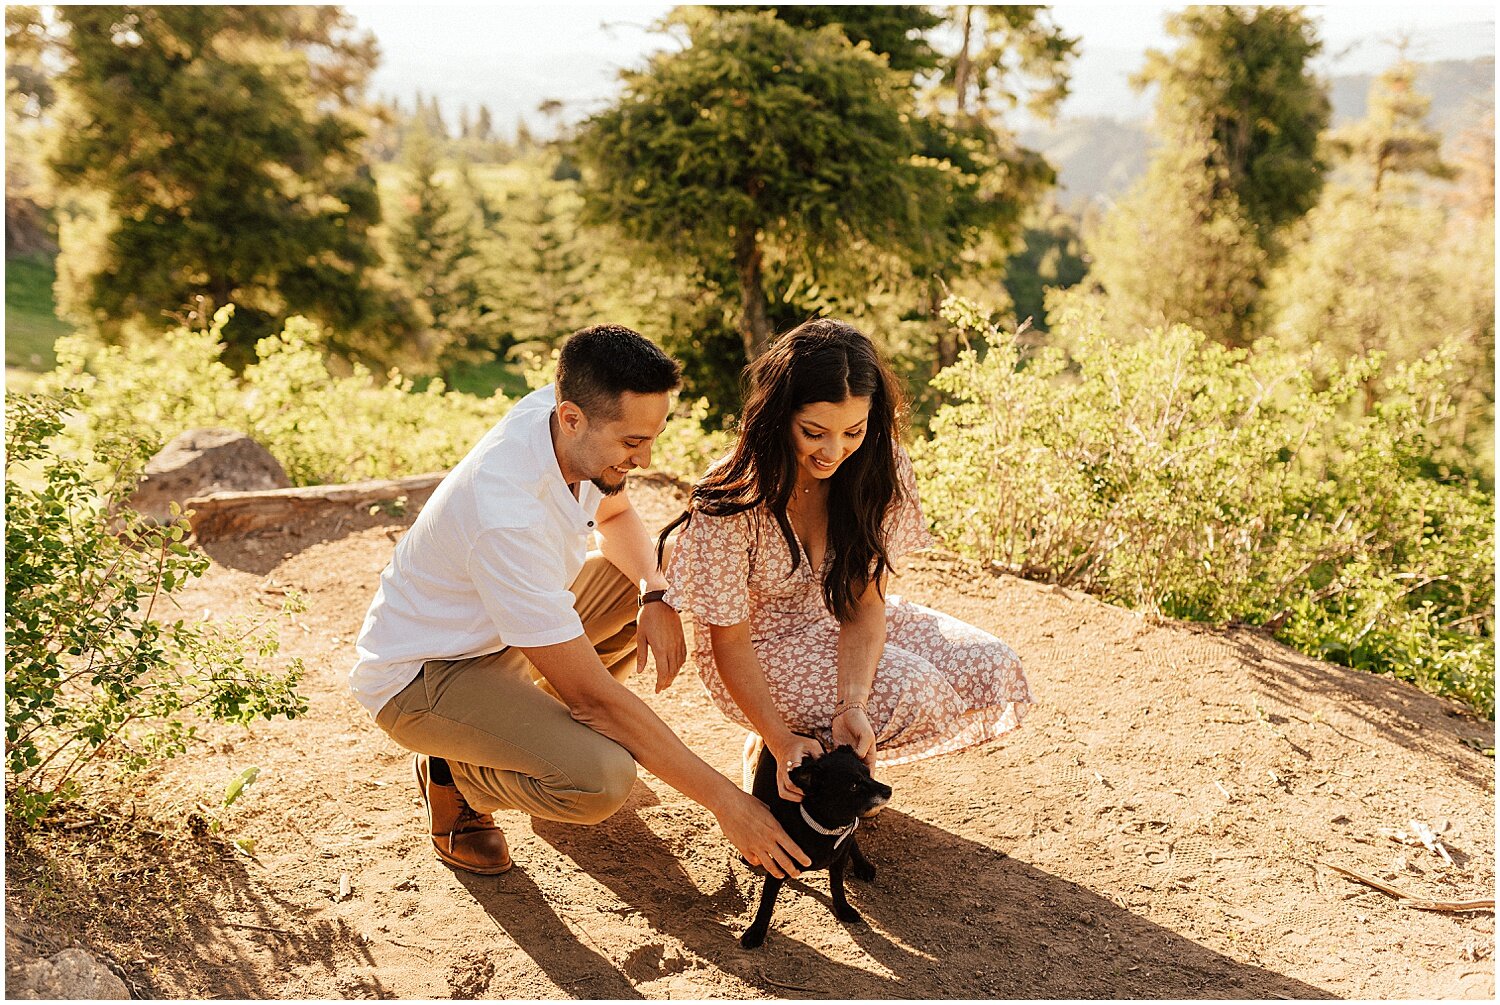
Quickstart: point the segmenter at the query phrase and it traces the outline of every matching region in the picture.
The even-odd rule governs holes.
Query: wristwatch
[[[658,589],[638,594],[638,609],[643,608],[648,604],[658,602],[665,603],[664,597],[667,592],[665,589]]]

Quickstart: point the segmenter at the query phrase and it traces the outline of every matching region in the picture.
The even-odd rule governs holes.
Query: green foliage
[[[939,58],[924,34],[942,23],[942,19],[922,5],[723,5],[720,10],[772,14],[784,23],[803,30],[814,31],[833,24],[853,44],[866,43],[872,51],[884,55],[891,69],[906,72],[929,71],[937,66]]]
[[[933,381],[948,398],[913,451],[928,516],[949,546],[1016,574],[1086,589],[1134,607],[1197,620],[1241,620],[1276,626],[1280,638],[1323,658],[1402,676],[1493,715],[1493,495],[1466,480],[1432,476],[1430,426],[1454,407],[1444,379],[1453,359],[1439,355],[1390,371],[1370,415],[1349,417],[1347,403],[1381,370],[1378,358],[1354,358],[1317,387],[1306,358],[1262,345],[1252,353],[1220,347],[1186,325],[1155,331],[1150,341],[1122,340],[1100,314],[1074,309],[1053,321],[1063,343],[1029,352],[969,303],[949,300],[944,313],[974,345]]]
[[[916,146],[908,123],[913,104],[905,76],[889,69],[866,48],[856,48],[833,26],[814,32],[797,30],[768,15],[699,12],[685,16],[689,47],[653,57],[648,71],[624,74],[624,94],[615,105],[587,121],[578,138],[577,152],[592,182],[584,192],[593,217],[611,222],[655,255],[675,260],[696,259],[717,268],[732,264],[742,302],[739,325],[748,357],[758,354],[770,338],[762,268],[768,251],[812,276],[862,244],[899,248],[920,224],[917,201],[924,179],[937,181],[934,169],[911,163]]]
[[[1086,282],[1047,298],[1048,313],[1098,309],[1119,320],[1122,331],[1139,333],[1176,322],[1187,324],[1226,344],[1243,346],[1252,338],[1252,321],[1268,260],[1252,225],[1232,193],[1216,195],[1211,179],[1198,168],[1202,148],[1180,146],[1159,149],[1143,178],[1103,218],[1085,240],[1091,264]]]
[[[381,382],[359,363],[344,377],[330,371],[324,337],[310,321],[293,317],[282,332],[258,342],[255,361],[238,378],[222,361],[224,328],[231,312],[222,308],[206,330],[179,328],[152,339],[133,340],[118,346],[103,346],[81,336],[65,338],[58,345],[59,367],[45,382],[46,388],[78,387],[91,403],[83,422],[68,434],[84,450],[134,430],[139,451],[134,462],[139,465],[173,436],[189,428],[215,426],[243,431],[267,447],[280,461],[295,484],[313,484],[399,476],[443,469],[454,464],[509,407],[505,397],[480,398],[447,390],[438,380],[419,393],[397,369]]]
[[[440,368],[456,362],[482,361],[503,350],[504,341],[492,290],[496,278],[481,254],[484,235],[481,213],[471,198],[472,187],[461,183],[449,185],[439,176],[443,171],[437,138],[419,123],[407,132],[402,155],[406,178],[401,209],[390,228],[396,268],[423,316],[423,356],[436,359]]]
[[[55,366],[54,344],[58,338],[71,332],[73,327],[56,318],[52,290],[55,273],[49,256],[40,254],[22,257],[13,257],[5,259],[5,341],[6,365],[41,373]]]
[[[303,671],[298,659],[273,669],[279,644],[263,625],[172,619],[173,595],[208,568],[208,557],[184,542],[189,528],[182,518],[158,527],[120,506],[131,482],[90,477],[84,459],[59,454],[57,445],[66,412],[87,406],[87,400],[67,395],[6,395],[6,801],[9,814],[26,824],[36,824],[57,800],[76,796],[105,778],[104,763],[126,773],[183,752],[196,733],[198,718],[245,724],[257,717],[296,716],[307,709],[296,688]],[[125,439],[99,440],[91,460],[106,472],[126,469],[141,448]]]
[[[1095,300],[1129,332],[1175,323],[1187,324],[1226,344],[1245,347],[1255,340],[1254,319],[1265,275],[1282,252],[1281,231],[1315,204],[1324,169],[1317,156],[1318,133],[1328,121],[1329,105],[1307,62],[1320,48],[1309,19],[1299,8],[1196,5],[1168,19],[1168,32],[1182,41],[1170,54],[1152,52],[1138,82],[1159,85],[1154,129],[1160,141],[1146,175],[1086,238],[1092,265],[1091,283],[1057,299],[1082,309]]]
[[[1214,201],[1231,193],[1264,249],[1273,251],[1275,231],[1303,215],[1315,202],[1322,183],[1322,166],[1317,157],[1318,136],[1329,120],[1330,104],[1309,63],[1321,48],[1312,20],[1300,7],[1205,5],[1191,6],[1167,19],[1167,30],[1180,44],[1168,54],[1152,50],[1137,81],[1159,86],[1156,129],[1169,144],[1205,140],[1200,167],[1212,179]]]
[[[667,425],[653,447],[652,468],[686,481],[696,481],[713,462],[726,455],[733,446],[734,437],[728,430],[712,430],[705,427],[710,411],[707,398],[691,400],[680,397]]]
[[[52,192],[44,161],[45,125],[56,96],[48,66],[55,42],[39,7],[32,5],[7,5],[5,9],[6,61],[5,84],[5,247],[8,267],[12,256],[53,253],[55,249],[55,226],[51,218]]]
[[[65,316],[112,339],[134,329],[154,329],[165,312],[192,306],[203,316],[232,301],[241,307],[238,321],[228,333],[236,364],[290,313],[312,315],[341,333],[343,351],[383,358],[395,353],[412,320],[398,291],[382,276],[367,231],[379,219],[374,184],[362,159],[360,93],[377,56],[372,38],[354,36],[340,8],[309,6],[77,6],[55,8],[67,32],[53,168],[62,187],[58,299]]]
[[[1365,119],[1332,132],[1326,140],[1332,154],[1354,170],[1372,195],[1378,200],[1388,178],[1415,175],[1441,179],[1453,178],[1455,170],[1441,159],[1442,135],[1424,124],[1432,100],[1416,91],[1417,66],[1409,60],[1401,59],[1372,82]]]
[[[1004,286],[1014,305],[1014,313],[1019,322],[1031,318],[1031,327],[1044,331],[1048,329],[1045,298],[1048,289],[1066,289],[1077,285],[1088,273],[1077,219],[1050,202],[1031,214],[1024,231],[1022,248],[1006,260]]]
[[[1445,347],[1456,363],[1449,378],[1458,408],[1437,432],[1446,447],[1435,459],[1493,477],[1494,285],[1494,220],[1474,221],[1421,197],[1418,181],[1454,173],[1437,157],[1442,138],[1421,123],[1429,101],[1412,89],[1413,67],[1402,61],[1372,84],[1369,116],[1333,134],[1329,142],[1344,181],[1327,186],[1318,205],[1288,234],[1290,249],[1283,263],[1269,277],[1262,310],[1272,334],[1293,350],[1322,346],[1337,361],[1379,351],[1391,363],[1408,364]],[[1373,378],[1366,384],[1361,408],[1370,409],[1381,392]]]
[[[996,113],[1023,105],[1036,117],[1048,118],[1069,93],[1071,60],[1077,55],[1078,39],[1067,36],[1053,21],[1051,9],[1042,5],[959,5],[949,8],[949,32],[959,37],[959,49],[942,57],[939,92],[951,97],[958,119],[992,120]]]

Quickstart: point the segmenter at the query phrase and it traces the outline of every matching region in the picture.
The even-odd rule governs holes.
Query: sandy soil
[[[896,797],[860,840],[881,876],[849,894],[870,924],[848,928],[831,918],[824,873],[783,891],[766,947],[749,953],[737,946],[759,886],[717,831],[711,815],[644,772],[626,808],[592,829],[502,815],[518,867],[493,879],[454,873],[435,861],[421,832],[407,758],[347,695],[353,637],[404,520],[359,512],[284,535],[210,545],[216,565],[183,603],[188,612],[252,611],[277,602],[280,586],[303,590],[311,606],[282,636],[286,650],[307,660],[310,715],[295,721],[211,729],[196,750],[141,780],[115,811],[72,818],[7,858],[7,952],[34,955],[78,942],[116,965],[140,997],[771,998],[1493,998],[1494,914],[1419,911],[1319,865],[1328,861],[1434,901],[1494,896],[1494,762],[1461,742],[1493,743],[1493,725],[1399,683],[1310,660],[1254,632],[1154,621],[1064,590],[987,574],[941,553],[914,561],[895,590],[969,620],[1008,640],[1022,657],[1039,704],[1018,734],[996,744],[885,771]],[[687,670],[664,696],[638,689],[705,759],[736,779],[742,734],[713,708],[696,676]],[[193,805],[218,803],[227,781],[253,764],[262,774],[215,835],[204,834]],[[675,514],[679,499],[664,485],[641,484],[635,497],[652,524]],[[1436,830],[1453,863],[1402,835],[1414,819]],[[233,850],[233,837],[254,839],[253,858]]]

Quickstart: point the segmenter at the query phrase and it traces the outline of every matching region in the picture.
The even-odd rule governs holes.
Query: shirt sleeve
[[[514,547],[514,536],[526,534],[523,529],[493,528],[480,533],[468,558],[468,573],[505,646],[539,647],[569,641],[585,634],[583,625],[574,607],[575,598],[565,584],[556,581],[555,571],[564,568],[563,556],[544,554],[545,550],[532,541],[525,547]]]
[[[737,625],[749,619],[749,587],[753,546],[748,513],[715,517],[699,512],[694,514],[678,535],[667,572],[669,588],[664,600],[677,610],[691,612],[700,622],[721,626]]]
[[[906,451],[897,446],[897,480],[901,490],[901,498],[888,512],[885,523],[885,544],[888,557],[893,560],[912,552],[932,547],[936,542],[928,530],[921,506],[912,463]]]

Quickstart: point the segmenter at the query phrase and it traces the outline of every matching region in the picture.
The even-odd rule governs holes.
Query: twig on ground
[[[779,981],[765,974],[764,971],[759,971],[761,978],[767,983],[780,988],[792,990],[816,993],[823,993],[822,989],[815,988],[801,985]]]
[[[289,937],[295,937],[295,933],[285,929],[246,923],[226,922],[222,923],[227,927],[252,930],[285,935]]]
[[[1321,724],[1326,726],[1340,736],[1367,748],[1369,748],[1369,744],[1340,730],[1318,714],[1316,718],[1309,720],[1292,714],[1291,718],[1309,725],[1317,724]]]
[[[1475,911],[1494,910],[1494,898],[1456,901],[1439,901],[1427,900],[1402,891],[1382,882],[1325,861],[1319,860],[1318,864],[1398,899],[1403,907],[1415,909],[1457,913]]]

